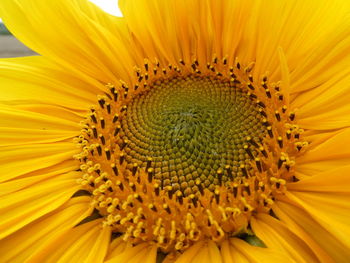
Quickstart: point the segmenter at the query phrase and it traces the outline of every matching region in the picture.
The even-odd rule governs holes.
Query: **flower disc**
[[[187,77],[176,77],[155,83],[150,89],[134,98],[128,105],[128,110],[125,117],[121,121],[121,129],[117,143],[121,146],[125,144],[124,150],[130,170],[134,163],[143,168],[147,168],[147,162],[151,157],[155,176],[162,187],[171,186],[174,191],[181,190],[185,196],[199,191],[194,182],[198,178],[203,186],[214,192],[215,186],[241,175],[237,168],[242,165],[249,167],[251,159],[244,149],[248,135],[256,141],[260,141],[265,129],[261,122],[261,116],[254,101],[233,83],[209,77],[201,77],[189,76]],[[218,178],[218,169],[224,170],[227,165],[234,168],[231,174],[225,173]]]
[[[250,233],[249,224],[252,214],[259,212],[268,213],[277,195],[283,195],[286,189],[286,181],[294,181],[294,157],[308,144],[299,140],[302,130],[292,123],[296,114],[288,110],[278,84],[269,82],[266,76],[262,77],[261,85],[254,84],[253,78],[249,73],[253,64],[242,70],[239,63],[230,68],[224,58],[222,65],[218,65],[216,58],[214,65],[207,63],[207,70],[204,74],[197,68],[200,64],[196,61],[191,65],[192,72],[187,69],[184,61],[180,61],[181,67],[169,65],[170,72],[163,68],[159,77],[160,65],[157,61],[152,73],[147,61],[144,66],[146,71],[136,68],[138,82],[131,88],[121,81],[120,87],[108,84],[109,91],[98,98],[98,106],[91,109],[78,140],[83,152],[75,157],[80,160],[83,176],[79,181],[92,195],[96,210],[115,231],[123,234],[123,239],[136,244],[142,241],[154,243],[165,252],[182,251],[198,240],[209,239],[219,243],[226,237]]]

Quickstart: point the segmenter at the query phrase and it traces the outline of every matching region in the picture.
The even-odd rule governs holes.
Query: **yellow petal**
[[[61,142],[50,144],[39,144],[31,145],[13,146],[1,147],[0,156],[0,167],[2,172],[0,176],[0,183],[26,174],[35,171],[55,165],[64,161],[73,159],[74,154],[78,153],[78,150],[73,143]]]
[[[347,247],[350,250],[350,242],[349,238],[350,234],[349,218],[350,204],[350,195],[348,190],[346,193],[326,192],[311,192],[291,191],[287,193],[287,197],[292,200],[300,206],[316,221]]]
[[[2,262],[23,262],[38,251],[42,249],[58,236],[70,230],[78,223],[92,212],[91,199],[88,197],[78,197],[69,200],[63,205],[52,212],[33,222],[11,235],[0,241],[0,253]]]
[[[66,72],[56,65],[50,62],[44,57],[37,56],[31,57],[4,59],[0,59],[0,101],[6,103],[14,105],[27,104],[40,104],[61,106],[67,109],[81,110],[85,111],[93,103],[95,103],[97,90],[104,88],[101,84],[94,86],[79,79],[68,71]]]
[[[18,128],[14,128],[0,127],[0,147],[2,146],[21,145],[31,143],[33,144],[38,143],[52,143],[69,139],[73,138],[77,133],[73,131],[57,130],[44,130],[23,128],[23,129]]]
[[[306,243],[287,228],[283,223],[269,215],[263,214],[258,214],[256,218],[252,217],[251,224],[253,232],[265,243],[267,247],[277,251],[281,251],[281,253],[288,254],[290,258],[297,262],[306,262],[304,263],[318,262],[317,258],[314,254],[312,250],[306,245]]]
[[[134,65],[132,56],[137,52],[128,52],[128,35],[124,34],[126,29],[122,18],[117,18],[107,14],[87,0],[76,0],[68,1],[62,0],[41,2],[41,0],[24,0],[20,2],[9,0],[3,0],[0,4],[0,16],[13,34],[30,48],[53,61],[87,82],[92,84],[97,82],[96,80],[106,83],[116,81],[120,79],[127,79]],[[124,37],[119,37],[121,33]]]
[[[205,242],[203,241],[199,241],[197,242],[185,250],[183,254],[181,254],[177,260],[176,259],[175,263],[188,263],[193,262],[198,254],[201,253],[202,249],[205,245]]]
[[[197,242],[193,245],[185,250],[184,253],[179,256],[174,262],[177,263],[201,263],[199,262],[206,263],[221,263],[223,262],[217,244],[210,240],[207,240],[203,241],[199,241]]]
[[[345,31],[349,29],[346,18],[349,7],[349,2],[339,0],[330,2],[326,0],[318,1],[231,1],[221,0],[217,1],[203,0],[152,1],[142,0],[120,0],[120,6],[128,25],[138,41],[152,57],[156,56],[162,61],[177,62],[181,57],[190,62],[196,56],[201,63],[211,62],[214,54],[221,56],[228,55],[228,61],[233,62],[237,56],[244,64],[256,60],[254,75],[259,75],[269,71],[275,80],[281,79],[280,64],[278,57],[278,47],[286,52],[286,61],[291,73],[291,84],[296,83],[299,78],[305,83],[315,79],[319,82],[325,80],[316,74],[330,68],[331,61],[336,59],[341,60],[340,54],[344,54],[344,61],[347,54],[345,49],[340,47],[335,50],[331,49],[336,42],[346,38]],[[329,53],[324,62],[317,68],[317,64],[327,52]],[[290,88],[297,90],[301,85],[294,85]],[[307,71],[311,71],[306,78],[302,78]],[[326,42],[323,46],[318,45],[320,41]],[[303,69],[297,71],[298,67]]]
[[[282,253],[278,251],[268,248],[255,247],[240,239],[236,238],[231,238],[228,240],[223,242],[221,246],[221,253],[224,263],[247,262],[259,263],[284,262],[293,262],[288,256],[288,254]]]
[[[147,242],[143,242],[133,247],[128,247],[122,250],[121,249],[119,254],[113,252],[113,256],[106,261],[104,262],[107,263],[121,263],[125,262],[136,263],[141,262],[150,263],[154,263],[156,262],[157,252],[157,248],[155,245],[149,244]]]
[[[109,259],[118,255],[125,251],[127,249],[132,247],[132,244],[124,241],[122,236],[120,236],[112,241],[109,247],[109,250],[106,259]]]
[[[345,246],[330,232],[313,219],[307,212],[293,204],[290,204],[290,201],[277,201],[273,210],[283,223],[284,221],[287,227],[294,233],[304,240],[315,253],[315,255],[319,258],[320,262],[346,262],[349,257],[350,259],[350,250]]]
[[[311,149],[297,159],[296,171],[305,174],[309,175],[313,175],[322,172],[333,169],[337,167],[348,165],[350,161],[350,147],[343,147],[349,143],[350,143],[350,129],[344,129],[339,132],[335,133],[334,135],[325,141],[313,147],[311,141]]]
[[[79,185],[76,183],[76,179],[79,178],[80,174],[76,172],[71,172],[69,173],[45,180],[30,187],[1,197],[0,202],[0,239],[7,236],[44,215],[56,209],[64,203],[79,189]]]
[[[0,197],[20,190],[29,187],[47,179],[61,175],[77,169],[77,164],[75,160],[69,160],[49,167],[34,171],[25,175],[25,177],[17,179],[4,182],[0,184]]]
[[[46,247],[31,257],[28,262],[76,262],[99,263],[103,262],[108,246],[110,239],[111,231],[109,227],[103,227],[101,219],[99,219],[78,226],[64,233],[54,240]]]
[[[62,109],[61,114],[57,116],[51,115],[50,116],[50,112],[42,113],[38,112],[34,112],[23,109],[19,109],[15,107],[0,105],[1,127],[8,128],[23,128],[39,130],[67,131],[73,131],[77,132],[79,128],[78,123],[71,121],[70,118],[66,118],[70,113]]]
[[[235,263],[234,259],[233,258],[233,254],[237,254],[239,253],[238,251],[236,252],[233,247],[229,240],[226,240],[221,243],[221,247],[220,252],[221,250],[221,256],[223,260],[223,263]],[[243,257],[243,259],[238,262],[244,262],[245,259],[247,262],[247,259]]]
[[[348,165],[346,166],[336,167],[327,171],[318,173],[310,177],[304,179],[297,182],[288,184],[288,190],[296,191],[311,192],[320,192],[339,193],[349,193],[350,189],[349,184],[350,186],[350,166]]]
[[[350,126],[350,121],[347,117],[350,113],[350,109],[349,105],[350,101],[349,91],[350,91],[349,77],[350,71],[348,67],[335,72],[335,74],[330,77],[323,83],[317,87],[307,92],[302,93],[293,101],[293,108],[298,108],[297,114],[298,118],[298,124],[305,128],[315,130],[323,130],[338,129]],[[333,68],[339,65],[337,64],[331,67]],[[350,37],[349,42],[348,46],[350,46]]]

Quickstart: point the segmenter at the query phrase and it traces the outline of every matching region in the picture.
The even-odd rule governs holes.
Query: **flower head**
[[[0,129],[2,153],[1,199],[0,248],[3,261],[141,262],[278,262],[282,260],[293,262],[345,262],[349,256],[349,188],[348,164],[350,153],[347,146],[349,131],[348,103],[350,46],[348,10],[350,6],[342,1],[329,2],[277,1],[148,1],[138,0],[120,1],[124,18],[111,17],[85,0],[43,2],[38,0],[17,2],[5,0],[0,4],[0,14],[14,34],[42,56],[0,60],[2,89],[0,112],[4,121]]]

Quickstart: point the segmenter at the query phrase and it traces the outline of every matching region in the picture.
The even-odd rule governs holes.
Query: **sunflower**
[[[0,197],[0,262],[146,262],[202,262],[347,262],[350,258],[350,146],[350,96],[350,4],[346,1],[174,0],[124,0],[119,4],[125,17],[119,18],[108,15],[86,0],[23,1],[1,0],[0,15],[13,34],[41,56],[0,60],[0,147]]]

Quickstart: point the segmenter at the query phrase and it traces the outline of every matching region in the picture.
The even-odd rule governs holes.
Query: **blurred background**
[[[36,53],[31,50],[24,45],[13,36],[7,29],[0,18],[0,58],[18,57],[36,55]],[[103,10],[114,15],[118,16],[122,16],[120,11],[118,7],[118,0],[89,0],[98,6]]]

